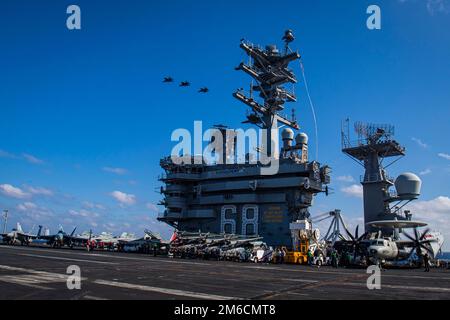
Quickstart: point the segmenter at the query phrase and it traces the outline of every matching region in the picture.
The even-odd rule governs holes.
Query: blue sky
[[[233,69],[245,58],[239,47],[239,39],[245,38],[259,44],[278,43],[285,29],[292,28],[298,38],[292,47],[301,51],[319,122],[319,161],[332,166],[334,194],[326,198],[320,195],[312,212],[317,213],[340,207],[353,224],[361,222],[362,204],[358,183],[362,170],[340,152],[340,121],[348,117],[355,120],[395,124],[396,138],[407,147],[407,156],[390,169],[393,177],[406,170],[420,174],[424,184],[421,200],[412,206],[420,217],[426,217],[450,238],[450,145],[448,141],[450,112],[450,0],[348,1],[278,1],[275,8],[272,1],[98,1],[30,1],[4,1],[0,15],[0,161],[0,208],[10,209],[11,224],[21,220],[25,230],[36,224],[44,224],[53,230],[62,224],[67,230],[78,224],[80,231],[90,229],[113,232],[130,231],[141,234],[144,228],[158,230],[168,235],[168,229],[155,221],[160,197],[158,193],[159,158],[169,154],[173,144],[169,139],[173,130],[179,128],[193,129],[193,120],[203,120],[204,127],[221,122],[235,128],[240,126],[246,110],[230,95],[236,88],[247,85],[249,78]],[[301,83],[295,88],[300,100],[294,106],[302,127],[314,142],[312,116],[307,103],[304,87]],[[79,4],[82,14],[82,30],[70,31],[66,28],[66,7],[71,4]],[[382,30],[371,31],[366,28],[366,9],[371,4],[380,5],[382,15]],[[176,85],[162,85],[161,79],[169,74],[178,81],[189,80],[193,88],[181,89]],[[198,95],[196,88],[207,85],[212,91],[207,95]]]

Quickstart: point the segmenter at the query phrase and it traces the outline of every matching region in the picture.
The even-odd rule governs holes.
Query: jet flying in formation
[[[165,83],[173,83],[174,81],[174,80],[172,77],[168,76],[165,77],[164,77],[162,82]],[[192,84],[188,81],[183,81],[179,83],[179,87],[190,87],[191,85]],[[198,93],[206,94],[207,93],[210,91],[208,87],[203,87],[198,90]]]

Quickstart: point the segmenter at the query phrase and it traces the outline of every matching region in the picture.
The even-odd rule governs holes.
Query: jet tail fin
[[[78,227],[75,227],[70,235],[71,237],[74,236],[75,232],[77,228]]]
[[[178,237],[178,235],[176,231],[175,230],[169,241],[169,243],[171,243],[175,241]]]
[[[41,235],[42,230],[43,226],[41,225],[39,225],[38,234],[37,232],[37,237],[38,239]]]
[[[21,225],[18,221],[16,228],[17,232],[23,233],[23,230]]]

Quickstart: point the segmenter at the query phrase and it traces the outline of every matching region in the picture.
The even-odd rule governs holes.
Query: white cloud
[[[94,203],[88,201],[84,201],[86,202],[83,202],[83,207],[87,208],[88,209],[95,209],[104,210],[105,208],[104,206],[100,204]]]
[[[155,204],[151,203],[147,203],[146,206],[146,208],[154,212],[159,212],[158,208]]]
[[[46,162],[30,154],[24,153],[20,156],[13,154],[4,150],[1,150],[0,148],[0,158],[18,159],[22,159],[32,164],[35,164],[40,165],[45,163]]]
[[[39,187],[27,187],[28,192],[34,195],[52,196],[54,195],[53,191],[50,190],[45,188]]]
[[[119,229],[115,223],[109,222],[104,224],[101,226],[109,232],[115,232],[119,231]]]
[[[39,206],[32,202],[25,202],[20,204],[16,207],[18,211],[22,213],[20,219],[26,221],[35,225],[37,225],[49,222],[53,222],[55,217],[55,213],[51,210],[44,207]]]
[[[421,176],[424,176],[432,173],[432,170],[428,168],[424,170],[419,173]]]
[[[429,224],[429,226],[432,230],[439,231],[443,234],[446,240],[447,245],[446,250],[450,249],[449,248],[450,230],[450,198],[446,196],[440,196],[434,199],[426,201],[418,201],[414,202],[407,206],[407,209],[410,210],[413,215],[415,220],[423,221]]]
[[[69,214],[72,216],[88,218],[96,218],[100,216],[98,213],[97,213],[82,209],[83,210],[76,211],[78,210],[69,210]]]
[[[95,228],[99,225],[99,221],[105,218],[100,214],[91,210],[82,209],[78,210],[73,210],[73,209],[68,211],[69,216],[76,224],[76,225],[82,229],[87,227],[90,228]]]
[[[22,204],[20,204],[17,206],[17,210],[24,212],[27,211],[37,209],[38,206],[35,204],[31,202],[26,202]]]
[[[352,176],[348,175],[343,175],[345,176],[339,176],[335,179],[338,181],[350,183],[355,182],[355,180]]]
[[[30,154],[28,154],[24,153],[23,156],[25,159],[27,161],[32,164],[44,164],[44,161]]]
[[[363,187],[360,185],[354,184],[348,187],[341,188],[341,191],[348,196],[353,197],[363,198]]]
[[[450,160],[450,154],[444,153],[439,153],[438,156],[447,160]]]
[[[413,141],[419,146],[423,148],[427,148],[429,147],[428,144],[427,144],[420,139],[418,138],[414,138],[413,136],[412,141]]]
[[[123,168],[115,168],[109,167],[105,167],[104,166],[103,171],[116,174],[119,175],[124,175],[128,173],[128,170],[127,170]]]
[[[53,191],[50,190],[45,188],[39,187],[25,186],[25,187],[27,191],[25,191],[19,187],[15,187],[9,184],[2,184],[4,185],[0,185],[0,192],[9,197],[17,198],[20,199],[29,198],[35,195],[49,196],[53,196],[54,195]]]
[[[17,156],[13,154],[6,151],[0,149],[0,158],[5,158],[16,159],[17,157]]]
[[[419,201],[412,203],[409,207],[419,212],[422,212],[424,216],[427,216],[444,213],[449,215],[445,218],[450,219],[450,198],[446,196],[441,196],[432,200],[426,201]],[[446,220],[448,223],[450,220]]]
[[[449,3],[447,0],[427,0],[426,5],[428,12],[432,15],[434,15],[436,13],[444,13],[446,14],[450,12],[450,8]]]
[[[113,198],[114,198],[122,205],[132,205],[136,203],[136,199],[135,195],[129,194],[119,191],[115,191],[110,194]]]
[[[430,15],[434,15],[436,13],[441,13],[448,14],[450,11],[450,4],[449,0],[427,0],[423,1],[421,0],[417,1],[405,0],[399,0],[397,1],[403,4],[404,3],[419,2],[420,4],[425,3],[426,10],[427,10]]]
[[[15,187],[9,184],[4,184],[0,185],[0,192],[9,197],[15,198],[22,199],[30,197],[30,194],[29,194],[25,192],[21,189],[17,187]]]
[[[70,218],[64,218],[63,221],[64,224],[72,224],[70,225],[74,224],[74,220]]]

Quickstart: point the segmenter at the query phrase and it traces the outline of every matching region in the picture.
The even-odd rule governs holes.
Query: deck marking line
[[[101,280],[96,280],[92,283],[103,285],[110,286],[127,289],[131,289],[143,291],[163,293],[164,294],[195,298],[201,299],[214,300],[241,300],[242,298],[235,297],[223,296],[211,294],[201,293],[189,291],[174,289],[163,288],[150,286],[140,285],[133,284],[113,281]]]
[[[84,262],[100,264],[116,265],[119,263],[101,261],[91,260],[82,259],[68,258],[52,256],[43,255],[29,254],[19,254],[20,256],[24,256],[40,258],[57,260],[61,260],[79,262]]]
[[[36,289],[45,290],[56,290],[53,288],[47,287],[39,285],[35,283],[31,283],[27,281],[24,281],[16,276],[1,276],[0,278],[0,282],[3,282],[12,284],[19,285]]]
[[[381,284],[381,289],[386,288],[393,289],[412,290],[421,291],[442,292],[450,292],[450,288],[436,287],[423,287],[413,286],[397,285],[393,285]],[[367,284],[355,283],[342,283],[339,285],[352,286],[361,286],[365,287],[366,285]]]
[[[87,295],[86,295],[82,297],[82,299],[93,300],[103,301],[104,300],[108,300],[110,299],[95,296]]]
[[[72,250],[60,250],[58,251],[54,249],[39,248],[31,247],[14,247],[0,246],[0,249],[13,249],[22,251],[45,252],[52,253],[76,255],[88,257],[101,257],[108,258],[129,260],[150,262],[157,263],[185,264],[192,265],[200,265],[211,266],[211,264],[209,263],[198,262],[182,261],[174,259],[152,259],[151,257],[147,258],[128,257],[124,256],[112,255],[108,254],[88,253],[82,253],[78,251]]]

